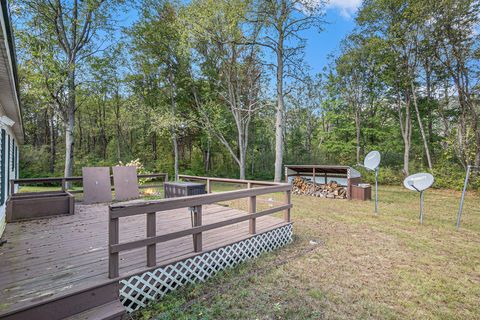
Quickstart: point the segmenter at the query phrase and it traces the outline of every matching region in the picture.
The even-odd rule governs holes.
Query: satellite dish
[[[381,156],[379,152],[377,151],[372,151],[367,154],[367,155],[364,160],[364,164],[363,167],[364,167],[368,170],[374,171],[375,173],[375,213],[379,212],[378,211],[378,185],[379,165],[381,160]]]
[[[409,176],[405,179],[403,183],[405,187],[410,190],[420,192],[420,224],[423,224],[423,205],[424,201],[423,196],[423,191],[431,187],[434,182],[434,178],[431,174],[427,173],[418,173]]]
[[[413,191],[417,191],[420,192],[425,190],[432,186],[434,182],[434,178],[431,174],[427,173],[419,173],[408,176],[403,183],[405,187],[406,188]]]
[[[377,151],[372,151],[368,153],[364,160],[364,167],[372,171],[377,169],[380,163],[381,157],[380,153]]]

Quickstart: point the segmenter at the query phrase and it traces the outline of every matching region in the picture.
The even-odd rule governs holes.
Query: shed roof
[[[294,171],[298,173],[312,173],[314,168],[316,173],[324,173],[347,174],[348,170],[352,168],[350,166],[334,165],[285,165],[285,168]]]

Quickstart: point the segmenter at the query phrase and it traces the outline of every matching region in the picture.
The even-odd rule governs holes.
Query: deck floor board
[[[110,281],[107,276],[108,264],[107,246],[108,242],[108,205],[87,205],[77,204],[75,216],[63,216],[8,224],[2,238],[8,241],[0,250],[0,316],[5,313],[93,286]],[[215,249],[248,238],[248,220],[240,223],[208,231],[203,233],[203,251]],[[170,263],[194,256],[192,235],[157,244],[157,265]],[[157,235],[191,228],[190,213],[185,208],[167,211],[157,214]],[[133,216],[120,219],[120,242],[129,241],[144,238],[146,233],[146,216]],[[130,274],[146,269],[146,248],[140,248],[120,253],[120,276]],[[206,205],[203,209],[203,224],[208,224],[248,214],[243,211],[219,205]],[[257,218],[257,234],[285,225],[282,219],[270,216]]]

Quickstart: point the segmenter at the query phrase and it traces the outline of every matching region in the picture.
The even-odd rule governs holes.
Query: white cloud
[[[362,0],[328,0],[327,5],[327,9],[336,9],[340,11],[340,15],[348,19],[352,18],[352,17],[356,12],[362,2]]]

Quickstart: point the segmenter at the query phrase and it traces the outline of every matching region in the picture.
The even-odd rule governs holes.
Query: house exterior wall
[[[19,159],[18,142],[11,128],[1,123],[0,124],[0,236],[2,235],[6,224],[6,203],[10,194],[10,184],[9,180],[17,178],[19,173]]]
[[[6,219],[6,203],[10,195],[10,180],[14,179],[19,177],[19,155],[18,146],[23,143],[24,139],[21,109],[18,87],[18,80],[16,58],[15,45],[12,30],[7,0],[0,0],[0,237],[5,229]]]

